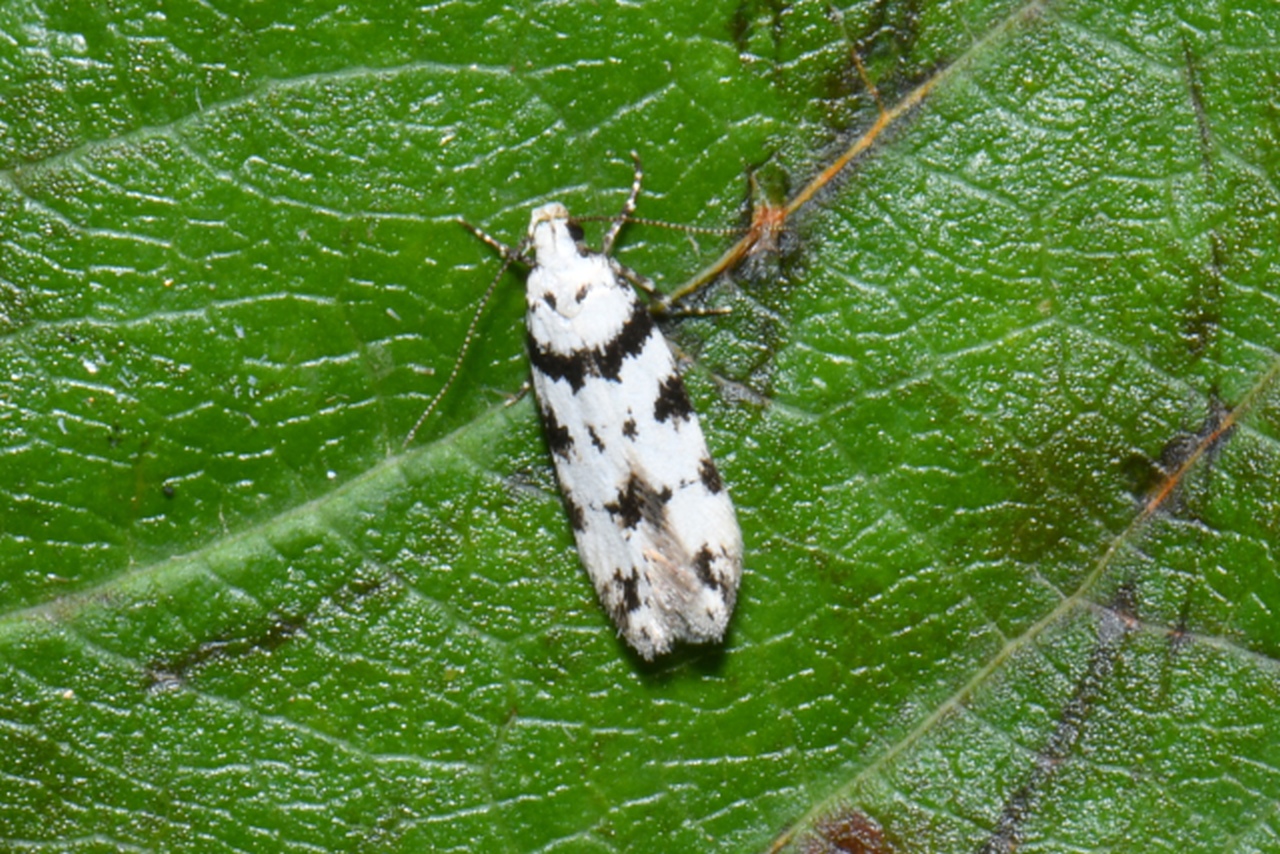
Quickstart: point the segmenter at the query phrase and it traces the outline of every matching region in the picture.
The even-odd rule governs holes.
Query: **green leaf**
[[[79,3],[0,8],[0,748],[0,847],[53,850],[752,851],[1259,851],[1280,849],[1280,703],[1276,351],[1280,8],[1269,2],[777,5],[416,4]],[[402,440],[452,369],[479,297],[500,264],[455,218],[517,241],[532,205],[558,198],[578,214],[615,214],[630,183],[629,149],[645,160],[641,216],[704,226],[740,225],[749,213],[748,173],[761,168],[765,193],[790,196],[877,119],[855,53],[887,109],[924,83],[929,96],[792,219],[782,255],[760,255],[700,296],[732,315],[682,319],[667,328],[742,520],[748,559],[738,610],[724,647],[693,647],[648,666],[620,642],[580,568],[530,401],[505,405],[525,377],[519,275],[506,273],[444,402],[406,450]],[[620,256],[670,289],[707,264],[732,240],[631,225]]]

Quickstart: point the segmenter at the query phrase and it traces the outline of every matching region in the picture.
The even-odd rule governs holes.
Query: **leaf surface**
[[[643,6],[354,3],[334,4],[12,4],[0,12],[0,668],[3,846],[50,850],[827,851],[1276,851],[1280,792],[1276,436],[1277,227],[1276,6],[1130,3],[726,6]],[[499,262],[454,220],[458,216],[515,243],[533,206],[555,198],[578,214],[614,214],[626,195],[631,148],[645,159],[643,216],[710,227],[741,224],[750,210],[746,174],[758,168],[764,193],[788,195],[830,163],[878,114],[854,53],[887,107],[932,79],[930,96],[792,219],[782,255],[758,257],[699,296],[731,316],[680,319],[667,327],[743,524],[748,569],[728,641],[644,665],[616,637],[578,563],[530,400],[505,406],[525,375],[519,275],[506,273],[450,393],[407,450],[402,439],[451,370],[479,297]],[[689,278],[732,239],[629,226],[619,256],[669,289]]]

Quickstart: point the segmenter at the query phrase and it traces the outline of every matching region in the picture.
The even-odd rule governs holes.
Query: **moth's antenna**
[[[460,372],[463,361],[472,343],[480,317],[503,275],[514,262],[525,260],[523,253],[523,243],[514,250],[467,222],[460,220],[458,221],[499,252],[505,260],[484,293],[470,321],[459,352],[444,384],[433,397],[404,440],[402,448],[407,448],[414,438],[417,432],[431,415],[450,388]]]
[[[714,227],[694,226],[640,217],[628,216],[625,222],[630,223],[668,228],[689,233],[697,234],[720,235],[720,236],[742,234],[750,229],[739,227]]]
[[[586,215],[586,216],[572,216],[573,223],[602,222],[647,225],[670,229],[693,234],[723,235],[734,235],[746,233],[751,229],[740,227],[714,227],[694,226],[654,219],[631,216]]]

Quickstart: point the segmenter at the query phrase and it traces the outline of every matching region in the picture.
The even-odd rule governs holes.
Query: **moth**
[[[635,208],[643,176],[635,153],[636,175],[623,213],[611,222],[599,253],[585,246],[583,231],[560,202],[534,209],[526,237],[515,249],[468,225],[508,261],[527,265],[526,334],[533,386],[564,503],[582,561],[602,603],[628,644],[647,661],[668,652],[678,643],[719,642],[723,637],[735,604],[742,571],[743,539],[726,486],[711,456],[670,347],[630,283],[649,284],[610,256],[620,229]]]

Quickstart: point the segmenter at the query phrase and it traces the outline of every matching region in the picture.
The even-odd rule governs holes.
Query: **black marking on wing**
[[[688,420],[693,413],[693,409],[679,373],[673,373],[661,383],[654,408],[654,418],[661,423],[672,417],[682,420]]]
[[[547,291],[549,292],[544,293],[543,298],[545,302],[552,311],[556,311],[557,303],[554,293]]]
[[[566,379],[575,393],[584,385],[591,353],[583,350],[575,351],[568,354],[561,354],[539,345],[532,333],[526,332],[526,342],[532,367],[553,380]]]
[[[582,508],[572,497],[567,490],[561,489],[563,503],[571,523],[572,528],[576,531],[583,531],[586,527],[585,515]]]
[[[711,589],[722,590],[723,586],[721,580],[714,576],[711,571],[714,560],[714,556],[709,546],[704,544],[702,548],[693,556],[692,566],[696,575],[705,586]]]
[[[587,376],[593,375],[616,381],[620,380],[620,371],[624,361],[641,353],[654,329],[652,318],[647,310],[637,303],[617,335],[601,347],[576,350],[568,353],[561,353],[539,344],[530,331],[526,333],[526,342],[531,363],[534,368],[552,380],[566,379],[575,393],[583,387]]]
[[[540,407],[546,438],[550,449],[554,456],[558,456],[567,459],[575,443],[568,429],[559,423],[553,411],[547,408]]]
[[[704,456],[700,462],[699,467],[699,476],[701,481],[709,493],[716,494],[723,490],[723,483],[717,468],[712,460],[708,457]]]
[[[614,613],[615,619],[621,624],[625,624],[630,613],[639,609],[641,605],[638,589],[639,576],[636,570],[632,568],[629,575],[624,575],[622,569],[616,569],[613,578],[614,582],[618,585],[622,595],[619,604]]]
[[[662,527],[666,506],[673,494],[670,487],[664,487],[660,492],[633,471],[624,487],[619,490],[615,501],[604,505],[606,509],[623,528],[635,529],[642,520],[648,521],[656,527]]]
[[[626,358],[639,355],[643,350],[654,329],[652,317],[648,310],[637,302],[633,306],[632,314],[624,323],[618,334],[598,353],[597,362],[600,376],[618,382],[622,364]]]
[[[622,424],[622,431],[623,435],[631,439],[635,439],[638,435],[636,422],[634,418],[629,418]]]
[[[593,426],[588,425],[588,432],[594,446],[601,452],[605,451],[606,447],[603,441],[599,436]]]

